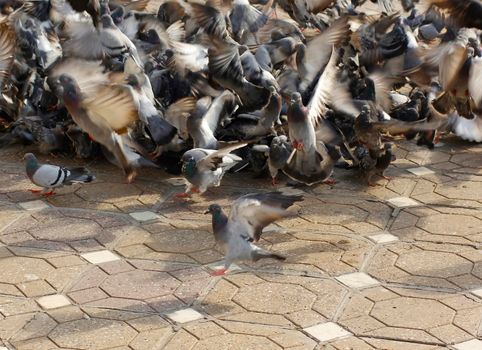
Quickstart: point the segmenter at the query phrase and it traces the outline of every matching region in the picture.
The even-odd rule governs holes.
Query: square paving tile
[[[184,309],[173,312],[166,315],[168,318],[175,322],[179,323],[183,323],[190,322],[195,320],[202,319],[204,316],[195,310],[191,308],[186,308],[188,309]]]
[[[19,203],[20,207],[21,207],[26,210],[40,210],[48,208],[50,208],[50,206],[41,200],[35,200],[31,201],[23,202]]]
[[[482,288],[474,290],[473,289],[471,293],[481,298],[482,298]]]
[[[351,335],[352,334],[341,327],[337,324],[332,322],[328,322],[305,328],[304,327],[304,331],[314,337],[321,342],[331,341],[331,340]]]
[[[364,288],[379,285],[379,282],[365,273],[361,272],[357,272],[353,273],[349,273],[336,277],[337,280],[349,287],[354,288]]]
[[[383,234],[379,234],[368,236],[369,239],[376,243],[388,243],[400,240],[398,238],[398,237],[388,233],[381,233]]]
[[[435,172],[425,167],[419,167],[415,168],[411,168],[406,170],[417,176],[422,176],[434,174]]]
[[[156,220],[159,219],[159,215],[156,214],[156,213],[149,211],[145,211],[141,212],[135,212],[128,214],[136,220],[141,222],[150,221]]]
[[[49,296],[45,296],[38,299],[37,300],[38,303],[42,308],[47,309],[52,309],[59,308],[65,306],[72,304],[71,303],[68,298],[67,298],[63,295],[51,295]]]
[[[472,340],[457,344],[454,345],[454,348],[458,350],[481,350],[482,348],[482,340],[474,339]]]
[[[99,251],[86,253],[81,255],[84,259],[93,264],[99,264],[113,261],[120,260],[120,257],[119,257],[110,251],[106,250],[103,250]]]
[[[387,201],[389,203],[396,207],[401,208],[417,206],[420,204],[418,202],[410,198],[406,197],[394,197],[396,198],[392,198]]]

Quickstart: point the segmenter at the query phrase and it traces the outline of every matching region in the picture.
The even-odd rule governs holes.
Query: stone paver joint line
[[[120,260],[120,257],[110,251],[106,250],[102,250],[100,251],[92,252],[81,254],[81,257],[93,264],[99,264],[113,261]]]
[[[318,340],[318,341],[323,342],[332,341],[332,340],[350,336],[352,334],[337,324],[333,322],[328,322],[305,328],[303,330]]]

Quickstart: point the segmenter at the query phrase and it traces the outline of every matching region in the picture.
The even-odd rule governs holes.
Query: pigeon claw
[[[32,193],[37,194],[42,192],[42,190],[34,189],[32,189],[28,190]]]
[[[194,187],[190,190],[194,193],[200,194],[202,193],[200,189],[196,187]]]
[[[276,186],[278,183],[275,177],[273,177],[271,181],[271,185],[273,186]]]
[[[179,198],[189,198],[192,196],[189,193],[185,192],[181,193],[176,194],[176,196],[174,197]]]
[[[211,273],[212,276],[221,276],[225,275],[225,274],[227,270],[228,269],[222,268],[217,270],[216,270],[212,272]]]
[[[299,151],[304,149],[304,144],[303,142],[299,142],[295,140],[294,142],[293,140],[293,147],[297,150]]]
[[[56,193],[54,191],[50,191],[46,193],[43,195],[47,197],[54,195]]]
[[[328,185],[331,185],[332,186],[336,184],[338,182],[335,179],[331,178],[328,179],[322,182]]]
[[[391,181],[392,179],[393,178],[388,176],[382,175],[381,176],[382,178],[386,180]]]

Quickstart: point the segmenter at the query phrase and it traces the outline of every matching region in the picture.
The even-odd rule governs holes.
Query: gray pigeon
[[[182,163],[182,172],[188,183],[185,192],[177,195],[177,197],[182,198],[189,197],[191,192],[204,193],[208,187],[216,187],[220,185],[220,182],[226,171],[242,160],[240,157],[229,153],[237,149],[244,147],[248,143],[238,143],[218,150],[213,150],[198,148],[192,149],[184,153],[181,159]]]
[[[40,164],[34,154],[30,153],[24,154],[24,160],[26,160],[26,169],[27,175],[32,182],[36,185],[43,188],[43,190],[31,190],[32,193],[41,193],[47,196],[54,194],[53,189],[67,185],[71,185],[74,183],[88,183],[95,180],[95,176],[89,173],[88,170],[82,167],[76,168],[67,168],[55,165],[44,164]]]
[[[315,90],[307,107],[303,106],[302,99],[300,93],[294,92],[291,97],[291,102],[288,112],[289,137],[295,149],[288,160],[283,172],[292,179],[303,183],[307,185],[311,185],[318,182],[327,182],[332,173],[335,163],[341,157],[333,146],[326,144],[318,138],[317,133],[321,126],[327,109],[326,105],[330,100],[337,73],[336,65],[337,55],[333,48],[331,57],[329,62],[318,81],[316,85]]]
[[[264,228],[277,220],[295,215],[294,213],[286,210],[296,202],[303,200],[303,196],[285,195],[280,192],[268,192],[270,193],[248,194],[237,199],[232,205],[229,217],[223,212],[221,207],[217,204],[210,205],[208,210],[205,214],[212,213],[212,224],[214,236],[216,241],[221,247],[225,254],[225,259],[224,268],[215,271],[212,275],[223,275],[234,261],[256,261],[266,258],[271,258],[279,260],[285,260],[286,258],[278,254],[272,253],[260,248],[251,242],[258,241]]]
[[[276,185],[276,178],[279,171],[284,168],[293,150],[292,146],[285,135],[281,135],[276,137],[272,140],[269,152],[268,165],[269,171],[272,178],[272,186]]]

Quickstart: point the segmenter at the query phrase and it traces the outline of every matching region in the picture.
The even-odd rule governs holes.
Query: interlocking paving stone
[[[179,323],[185,323],[193,321],[200,319],[202,319],[204,316],[197,311],[191,308],[187,308],[187,309],[180,310],[170,313],[169,312],[166,316],[173,321]]]
[[[36,200],[32,201],[24,202],[19,203],[20,207],[21,207],[26,210],[40,210],[48,208],[50,208],[50,206],[46,203],[41,200]]]
[[[482,340],[474,339],[458,344],[454,345],[454,348],[457,350],[478,350],[482,349]]]
[[[120,258],[115,254],[110,251],[106,250],[101,250],[103,251],[99,251],[81,254],[82,257],[89,262],[93,264],[100,264],[113,261],[120,260]]]
[[[62,295],[51,295],[49,296],[45,296],[38,299],[37,300],[37,301],[42,308],[47,309],[53,309],[62,307],[67,306],[71,304],[69,299]]]
[[[419,167],[417,168],[410,168],[406,170],[409,172],[410,172],[415,175],[420,176],[430,175],[436,173],[433,171],[425,167]]]
[[[336,277],[337,280],[349,287],[354,288],[363,288],[372,287],[378,285],[379,283],[378,281],[366,274],[362,272],[354,272],[356,273],[351,273],[343,275]]]
[[[386,201],[396,207],[401,208],[403,208],[417,206],[420,204],[418,202],[410,198],[406,197],[396,197],[389,199]]]
[[[88,167],[100,175],[97,184],[67,187],[52,198],[35,197],[25,191],[31,186],[18,162],[23,152],[0,148],[0,231],[0,346],[12,346],[19,350],[84,349],[140,350],[167,349],[269,349],[312,350],[320,346],[329,350],[404,350],[479,349],[482,318],[482,255],[477,248],[482,241],[481,186],[482,147],[448,139],[447,147],[428,151],[408,141],[397,141],[397,161],[387,170],[393,181],[379,181],[377,188],[368,188],[357,177],[355,171],[335,170],[336,186],[318,185],[300,188],[284,186],[267,188],[267,179],[252,179],[250,173],[228,174],[220,187],[186,202],[169,198],[183,189],[183,178],[168,178],[157,170],[143,169],[141,178],[133,184],[125,184],[121,172],[106,162],[95,160]],[[223,266],[221,250],[213,238],[210,217],[202,214],[211,203],[220,203],[228,212],[232,201],[242,194],[276,189],[305,196],[293,209],[300,216],[279,221],[267,227],[259,245],[287,256],[287,262],[262,261],[242,264],[243,271],[236,271],[236,265],[223,277],[210,277],[209,271]],[[305,330],[329,323],[344,335],[321,345],[316,335]],[[51,309],[43,309],[37,301],[42,296],[55,296],[61,293],[77,304]],[[179,324],[167,316],[175,310],[182,312],[192,307],[198,310],[194,320]],[[79,254],[106,251],[117,260],[89,262]],[[355,279],[352,284],[342,279],[359,275],[364,271],[376,280]],[[30,200],[29,207],[35,208],[33,199],[42,199],[38,210],[23,210],[20,204]],[[84,160],[61,159],[66,166],[84,166]],[[322,331],[322,339],[340,335]],[[414,207],[402,207],[407,198]]]
[[[156,213],[149,211],[144,211],[140,212],[135,212],[128,214],[136,220],[142,222],[152,221],[156,220],[160,218]]]
[[[388,233],[384,233],[380,234],[372,235],[368,236],[369,239],[376,243],[380,243],[380,244],[384,243],[388,243],[396,241],[400,240],[399,239],[398,237]]]
[[[318,341],[323,342],[329,341],[340,338],[349,336],[352,334],[341,327],[337,324],[332,322],[327,322],[321,324],[306,328],[302,329],[306,332],[317,339]]]

